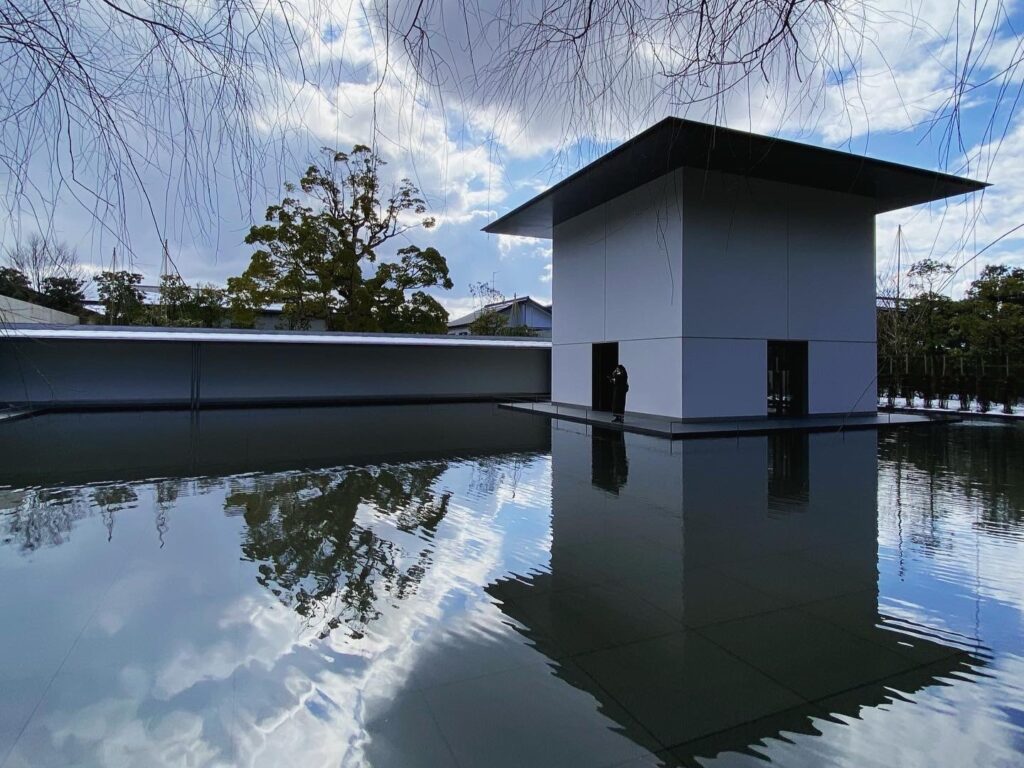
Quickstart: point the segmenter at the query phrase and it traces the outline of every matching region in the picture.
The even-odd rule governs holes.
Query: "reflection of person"
[[[616,495],[623,486],[627,484],[629,470],[627,452],[623,431],[595,427],[593,431],[591,475],[592,484],[596,487]]]
[[[618,422],[622,422],[625,409],[626,394],[629,388],[628,383],[628,375],[625,368],[622,364],[618,364],[609,378],[612,384],[612,405],[613,421]]]

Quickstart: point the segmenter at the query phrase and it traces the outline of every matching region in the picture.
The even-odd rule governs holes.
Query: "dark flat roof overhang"
[[[551,238],[554,226],[670,172],[682,167],[721,172],[856,195],[873,200],[876,214],[981,190],[989,184],[956,176],[791,141],[671,117],[665,119],[483,228],[486,233]]]

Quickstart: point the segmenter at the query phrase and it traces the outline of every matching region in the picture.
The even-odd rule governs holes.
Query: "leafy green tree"
[[[33,296],[28,277],[24,273],[17,269],[12,267],[0,267],[0,295],[25,301],[31,300]]]
[[[149,308],[149,320],[155,325],[164,325],[176,327],[220,327],[227,312],[225,304],[226,292],[212,285],[202,285],[190,286],[177,274],[168,274],[161,278],[159,305]]]
[[[437,301],[420,289],[438,286],[452,288],[446,260],[436,249],[407,245],[396,250],[397,259],[382,259],[381,249],[416,228],[432,229],[435,220],[426,215],[426,206],[413,182],[404,178],[383,201],[379,171],[385,163],[369,147],[357,145],[348,153],[325,149],[323,159],[309,167],[297,187],[287,184],[285,200],[266,209],[266,223],[252,227],[245,242],[258,246],[245,273],[228,281],[232,315],[240,320],[254,318],[255,312],[270,303],[282,303],[284,318],[291,328],[307,328],[313,319],[323,319],[331,330],[444,332],[448,315]]]
[[[209,284],[195,286],[192,292],[192,298],[190,304],[190,310],[191,316],[200,327],[214,328],[222,325],[227,316],[226,297],[226,291]]]
[[[161,277],[159,293],[160,297],[159,304],[150,309],[150,317],[153,325],[182,326],[192,325],[188,317],[188,308],[192,295],[192,290],[178,274],[166,274]]]
[[[495,305],[499,305],[505,301],[504,295],[490,284],[483,282],[470,285],[470,293],[475,298],[477,306],[477,317],[469,324],[469,331],[471,335],[504,336],[536,336],[535,332],[523,322],[513,324],[509,322],[509,317],[498,311]],[[513,306],[509,311],[514,315],[517,307]]]
[[[44,279],[42,285],[42,295],[45,305],[53,309],[75,315],[81,315],[84,309],[85,296],[84,289],[87,281],[71,276],[53,276]]]
[[[470,292],[475,301],[477,316],[469,325],[469,334],[490,336],[499,335],[506,330],[507,318],[494,310],[494,305],[504,301],[505,296],[491,284],[484,282],[470,284]]]
[[[983,402],[997,398],[1002,401],[1004,412],[1012,412],[1013,401],[1018,397],[1021,383],[1014,372],[1014,366],[1024,355],[1024,268],[991,265],[984,268],[978,279],[971,284],[964,305],[963,327],[967,345],[989,370],[988,376],[997,380],[981,398]]]
[[[270,277],[258,273],[259,269],[254,258],[253,262],[242,276],[228,278],[226,291],[227,313],[232,327],[243,328],[253,328],[259,312],[273,301],[275,293],[266,287],[270,282]]]
[[[138,287],[142,281],[142,275],[125,271],[104,271],[95,278],[99,298],[105,309],[108,325],[128,325],[137,323],[145,318],[146,310],[143,300],[145,296]]]

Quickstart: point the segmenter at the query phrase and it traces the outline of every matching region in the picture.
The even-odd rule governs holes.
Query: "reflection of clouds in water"
[[[438,472],[405,503],[396,496],[398,486],[385,484],[389,497],[368,502],[360,497],[352,518],[356,529],[393,543],[399,568],[408,561],[424,565],[414,591],[382,591],[374,610],[379,613],[358,639],[337,631],[324,638],[276,594],[256,586],[258,562],[240,563],[244,577],[223,574],[223,563],[203,552],[189,556],[191,525],[226,525],[236,532],[234,550],[251,530],[237,517],[219,516],[214,524],[209,520],[210,500],[179,493],[169,512],[172,537],[177,524],[183,530],[165,550],[157,550],[155,539],[118,574],[83,637],[85,642],[55,681],[56,699],[42,710],[25,745],[49,741],[48,748],[100,765],[239,764],[363,765],[372,746],[367,723],[386,714],[411,680],[421,654],[464,625],[480,639],[489,631],[505,632],[481,587],[503,570],[507,549],[502,517],[522,518],[525,509],[506,500],[517,498],[510,485],[534,487],[551,476],[548,456],[518,462],[517,474],[497,472],[491,502],[479,509],[450,504],[431,535],[424,537],[415,525],[423,494],[463,493],[473,474],[474,462],[461,462]],[[100,643],[117,681],[105,676],[96,688],[82,687],[75,664],[88,668]],[[546,563],[547,509],[542,506],[544,541],[521,540],[514,545],[524,558]],[[321,502],[326,496],[302,486],[286,501],[298,515]],[[228,495],[263,479],[236,477],[218,487],[228,507]],[[158,498],[152,483],[133,486],[142,509]],[[122,536],[122,545],[132,546],[130,526]],[[226,538],[222,529],[207,535],[212,539]],[[167,506],[170,495],[162,492],[159,499]],[[206,577],[222,580],[210,585]]]
[[[1019,688],[999,681],[1020,680],[1024,674],[1024,659],[1012,657],[998,669],[986,668],[987,673],[997,675],[983,685],[973,685],[958,677],[942,676],[940,685],[932,685],[906,699],[890,692],[888,702],[879,706],[861,706],[856,717],[832,715],[833,721],[815,717],[813,724],[822,736],[786,733],[786,742],[775,737],[751,748],[779,765],[790,766],[846,765],[861,766],[884,764],[894,766],[977,766],[1014,765],[1019,758],[1015,742],[1021,731],[1009,722],[993,718],[992,713],[1002,710],[1019,694]],[[750,765],[764,765],[762,760],[750,760]],[[716,760],[708,760],[706,766],[719,765]],[[718,755],[728,763],[729,755]]]
[[[187,765],[205,765],[228,757],[219,750],[213,748],[201,738],[204,727],[204,717],[180,709],[152,719],[140,717],[138,697],[130,696],[124,698],[110,698],[67,713],[53,731],[54,741],[59,745],[71,740],[88,743],[95,742],[98,748],[92,758],[98,765],[124,765],[128,764],[158,766]]]
[[[1009,449],[1015,430],[959,430],[958,441],[944,441],[941,454],[926,436],[907,431],[899,441],[880,442],[879,483],[879,568],[885,591],[885,612],[971,637],[977,637],[978,602],[995,601],[1024,621],[1024,573],[1018,565],[1024,561],[1024,539],[1018,527],[1001,525],[992,517],[1011,509],[1010,517],[1020,516],[1024,498],[1024,467],[1018,466],[1017,452]],[[925,618],[920,614],[925,601],[933,608]]]
[[[296,646],[265,671],[259,663],[243,673],[254,678],[254,685],[272,697],[281,696],[279,704],[271,710],[247,709],[240,716],[251,720],[239,724],[244,743],[239,752],[244,761],[265,764],[293,760],[298,753],[311,764],[338,762],[347,765],[364,765],[365,750],[369,748],[366,732],[367,721],[392,706],[400,691],[409,685],[422,650],[432,644],[436,636],[452,631],[454,618],[471,623],[484,601],[479,588],[500,565],[503,542],[499,530],[488,522],[488,510],[469,510],[453,505],[435,541],[432,562],[415,595],[400,605],[388,604],[363,638],[355,641],[334,633],[311,655]],[[438,481],[448,487],[457,486],[459,467]],[[457,613],[446,609],[450,601],[458,606]],[[308,754],[313,745],[319,745],[317,754]],[[530,464],[531,483],[537,468]],[[335,673],[331,667],[348,667]],[[332,662],[325,666],[323,654]],[[537,461],[544,468],[549,463]]]

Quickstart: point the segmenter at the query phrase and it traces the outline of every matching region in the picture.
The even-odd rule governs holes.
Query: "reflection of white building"
[[[550,564],[547,570],[515,573],[490,584],[487,591],[524,636],[549,657],[556,676],[594,696],[605,715],[617,719],[622,732],[639,743],[669,745],[681,764],[749,750],[767,763],[827,763],[846,741],[815,743],[824,713],[850,718],[969,671],[981,659],[944,644],[941,631],[889,617],[879,607],[877,432],[869,430],[844,433],[777,433],[765,436],[673,442],[552,420],[552,491]]]
[[[629,410],[678,418],[753,417],[774,413],[819,414],[875,411],[875,214],[982,189],[983,184],[953,176],[669,117],[486,227],[487,232],[552,239],[553,243],[553,299],[560,309],[553,328],[552,399],[557,402],[607,409],[606,373],[619,361],[630,371]]]

